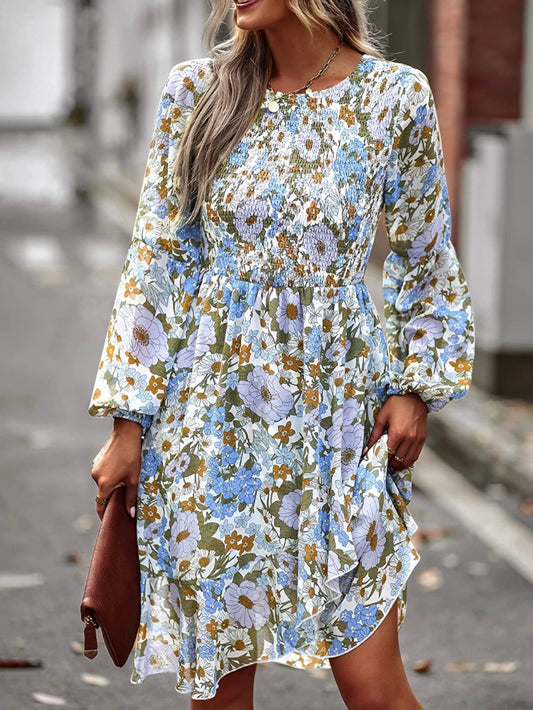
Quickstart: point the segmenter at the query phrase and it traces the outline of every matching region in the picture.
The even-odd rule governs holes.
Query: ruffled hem
[[[218,679],[218,683],[226,676],[236,671],[254,664],[277,663],[299,670],[329,670],[331,666],[329,659],[342,656],[356,649],[378,630],[397,600],[398,604],[397,627],[399,631],[406,617],[407,605],[407,581],[420,559],[415,558],[411,567],[405,576],[405,581],[401,591],[397,597],[387,599],[384,604],[383,615],[364,639],[353,646],[339,653],[329,653],[324,657],[318,659],[318,663],[299,665],[290,662],[291,653],[266,659],[260,658],[222,673]],[[177,673],[178,680],[174,688],[179,694],[191,694],[191,698],[195,700],[206,700],[214,698],[216,694],[216,690],[211,694],[195,695],[193,685],[179,682],[179,673]],[[135,668],[130,678],[131,685],[141,685],[149,675],[153,675],[169,673],[175,673],[175,669],[155,669],[143,676],[137,675]]]
[[[179,586],[167,578],[145,579],[147,599],[144,618],[137,641],[131,682],[138,684],[151,674],[176,672],[176,690],[181,693],[192,693],[192,698],[200,700],[214,697],[221,678],[239,668],[256,663],[274,661],[298,669],[330,668],[329,658],[342,655],[356,648],[377,629],[395,600],[399,600],[398,629],[403,622],[406,610],[406,582],[420,558],[410,538],[419,527],[405,507],[411,496],[410,477],[412,469],[402,471],[406,476],[393,475],[391,468],[387,467],[383,502],[378,510],[376,504],[378,499],[364,491],[366,476],[382,469],[387,439],[386,432],[368,451],[360,466],[359,489],[361,502],[353,507],[352,527],[356,531],[358,518],[370,507],[391,546],[393,557],[387,564],[369,569],[361,563],[372,550],[363,550],[361,558],[354,555],[350,569],[336,576],[314,578],[311,588],[298,576],[291,588],[303,590],[294,598],[291,612],[281,601],[280,578],[275,573],[284,567],[281,558],[256,557],[225,581],[221,580],[216,594],[211,594],[216,581],[208,580],[195,585],[192,572]],[[269,603],[269,618],[258,630],[253,643],[249,639],[249,630],[222,613],[223,601],[230,585],[258,579],[272,581],[266,592]],[[158,622],[159,608],[171,606],[177,611],[171,633]],[[249,643],[249,651],[232,660],[231,641]],[[377,571],[380,584],[375,584],[369,596],[365,593],[365,581]],[[306,614],[311,591],[316,606]],[[211,622],[213,638],[204,638]],[[192,603],[196,612],[190,615]]]
[[[241,664],[237,667],[220,672],[216,680],[216,684],[209,689],[199,690],[193,681],[188,681],[183,678],[183,672],[174,667],[162,667],[155,665],[151,666],[142,673],[135,664],[129,681],[135,685],[141,685],[148,676],[169,673],[176,673],[176,679],[175,690],[181,694],[191,694],[191,699],[198,700],[214,699],[218,685],[223,678],[231,673],[251,665],[272,662],[299,670],[331,669],[330,659],[342,656],[356,649],[377,631],[392,608],[393,604],[397,601],[398,605],[397,627],[399,631],[406,617],[407,607],[407,582],[413,571],[420,561],[420,557],[417,555],[396,581],[400,586],[400,592],[395,596],[383,600],[380,609],[381,615],[377,622],[368,632],[364,638],[355,642],[349,647],[337,652],[328,653],[321,657],[307,654],[303,650],[296,653],[292,651],[267,658],[259,657]],[[307,662],[301,662],[307,658]]]

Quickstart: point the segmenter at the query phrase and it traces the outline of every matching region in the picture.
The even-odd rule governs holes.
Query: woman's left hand
[[[427,421],[428,411],[425,403],[415,392],[398,395],[392,395],[388,397],[378,414],[363,454],[376,442],[386,429],[388,429],[388,447],[393,452],[389,454],[390,466],[398,470],[409,468],[418,458],[424,445],[427,434]],[[394,456],[401,457],[404,461],[398,461]]]

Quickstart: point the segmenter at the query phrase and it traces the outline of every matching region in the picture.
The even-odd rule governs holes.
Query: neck
[[[335,33],[329,28],[325,27],[318,30],[311,35],[298,19],[295,17],[285,21],[279,26],[263,30],[273,58],[273,66],[271,79],[280,84],[292,86],[305,84],[313,73],[318,71],[338,45],[339,41]]]

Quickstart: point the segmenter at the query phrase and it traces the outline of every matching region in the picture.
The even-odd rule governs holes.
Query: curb
[[[502,483],[511,491],[527,497],[533,496],[533,406],[528,402],[499,398],[486,394],[472,384],[464,398],[449,403],[443,410],[431,414],[428,420],[428,444],[445,461],[458,470],[479,489],[494,483]]]

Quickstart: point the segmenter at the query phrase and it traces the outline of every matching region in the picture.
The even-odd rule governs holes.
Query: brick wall
[[[465,132],[466,118],[464,95],[466,79],[468,0],[432,0],[429,18],[430,50],[428,66],[428,73],[434,92],[442,137],[452,213],[453,227],[452,241],[457,244],[459,213],[460,174],[465,149]]]
[[[524,55],[524,32],[526,0],[427,0],[427,38],[417,37],[421,30],[409,31],[412,3],[405,0],[401,4],[396,0],[389,0],[386,13],[388,20],[395,19],[394,26],[386,27],[394,37],[393,48],[404,47],[404,61],[410,61],[413,54],[412,42],[428,48],[424,66],[434,92],[442,137],[453,222],[452,239],[457,247],[459,242],[461,175],[463,162],[469,151],[469,128],[474,125],[494,125],[505,121],[519,120],[521,111]],[[380,259],[387,251],[387,245],[381,236],[374,251]]]
[[[523,33],[525,6],[525,0],[470,0],[468,15],[468,70],[466,90],[466,109],[469,124],[492,124],[507,120],[518,120],[521,116],[521,96],[524,43]]]

